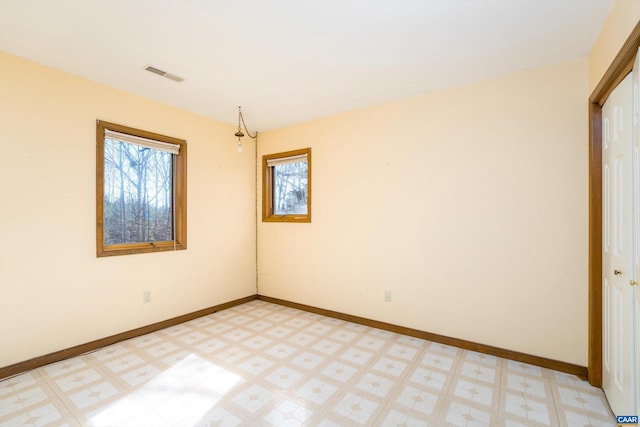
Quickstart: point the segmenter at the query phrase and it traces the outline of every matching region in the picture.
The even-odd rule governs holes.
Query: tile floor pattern
[[[257,300],[28,372],[0,382],[0,426],[239,426],[573,426],[614,426],[614,420],[602,391],[570,375],[384,331]]]

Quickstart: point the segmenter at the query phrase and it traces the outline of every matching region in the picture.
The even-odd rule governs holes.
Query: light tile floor
[[[0,382],[0,426],[227,426],[530,426],[615,426],[614,419],[602,391],[570,375],[401,335],[256,300],[188,322],[34,370]]]

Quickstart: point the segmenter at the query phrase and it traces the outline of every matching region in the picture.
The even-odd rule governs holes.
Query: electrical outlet
[[[386,302],[390,302],[391,300],[391,291],[389,290],[385,290],[384,293],[384,299]]]
[[[146,303],[150,303],[151,301],[151,291],[145,291],[143,294],[143,302]]]

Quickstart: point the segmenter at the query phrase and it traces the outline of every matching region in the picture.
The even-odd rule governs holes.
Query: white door
[[[603,388],[615,415],[635,415],[635,387],[633,375],[633,354],[635,350],[633,325],[632,292],[630,281],[633,277],[632,244],[632,189],[631,157],[632,141],[632,76],[628,75],[614,90],[603,107],[602,113],[603,123],[602,153],[603,159],[602,179],[603,183],[603,371]]]
[[[634,359],[633,364],[635,372],[633,376],[635,379],[635,415],[640,415],[640,286],[637,285],[640,281],[640,49],[635,61],[632,79],[633,93],[633,116],[632,125],[633,129],[632,144],[632,173],[633,177],[632,184],[632,223],[633,235],[632,240],[633,270],[629,285],[633,287],[633,315],[634,327],[632,332],[634,336],[635,344]]]

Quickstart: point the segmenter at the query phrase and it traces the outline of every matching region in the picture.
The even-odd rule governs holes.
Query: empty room
[[[0,426],[637,426],[640,409],[640,41],[640,0],[377,0],[237,2],[182,0],[0,0],[0,422]]]

